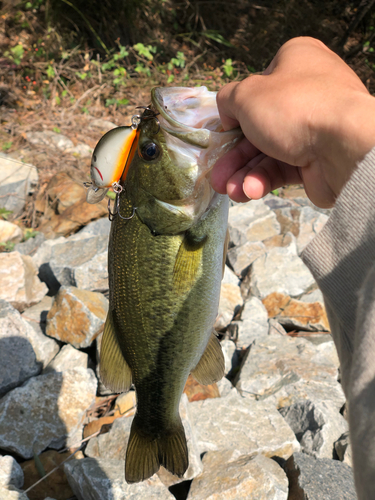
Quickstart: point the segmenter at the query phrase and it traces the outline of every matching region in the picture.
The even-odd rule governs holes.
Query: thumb
[[[239,122],[237,118],[236,111],[235,100],[236,88],[240,82],[231,82],[223,87],[218,93],[216,98],[217,102],[218,109],[220,117],[224,130],[230,130],[235,128],[239,126]]]

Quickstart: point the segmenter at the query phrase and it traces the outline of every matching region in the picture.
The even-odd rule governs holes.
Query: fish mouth
[[[187,87],[158,87],[151,90],[152,107],[157,111],[161,129],[166,137],[167,145],[177,153],[187,151],[191,145],[197,154],[195,158],[201,172],[210,170],[219,158],[232,148],[238,140],[242,138],[243,134],[240,128],[224,131],[220,118],[216,100],[216,92],[209,91],[205,86],[193,88]],[[177,143],[175,137],[181,141]],[[189,147],[183,147],[183,143]]]
[[[215,132],[222,132],[223,130],[218,111],[216,101],[216,92],[209,91],[205,86],[193,88],[183,87],[154,88],[151,92],[152,103],[160,114],[163,119],[173,128],[188,130],[203,129]]]

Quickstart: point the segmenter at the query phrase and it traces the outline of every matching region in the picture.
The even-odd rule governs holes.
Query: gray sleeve
[[[342,383],[349,407],[349,420],[356,486],[359,500],[373,500],[375,493],[375,147],[359,164],[342,191],[327,223],[321,232],[304,250],[302,258],[313,274],[323,293],[333,336],[340,360]]]

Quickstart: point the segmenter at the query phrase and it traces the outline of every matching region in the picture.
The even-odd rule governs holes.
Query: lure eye
[[[155,143],[151,142],[144,145],[141,150],[141,155],[144,160],[149,161],[154,160],[158,158],[160,154],[160,152],[159,148]]]

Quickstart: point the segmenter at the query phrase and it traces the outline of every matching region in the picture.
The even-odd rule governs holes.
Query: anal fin
[[[107,388],[115,392],[125,392],[129,390],[132,383],[132,374],[129,366],[124,358],[118,341],[116,335],[111,311],[109,311],[106,319],[100,353],[100,376],[102,381]]]
[[[214,332],[212,332],[207,346],[198,364],[191,372],[192,375],[197,382],[204,385],[208,385],[218,381],[222,378],[225,372],[225,363],[223,354],[220,343]]]

